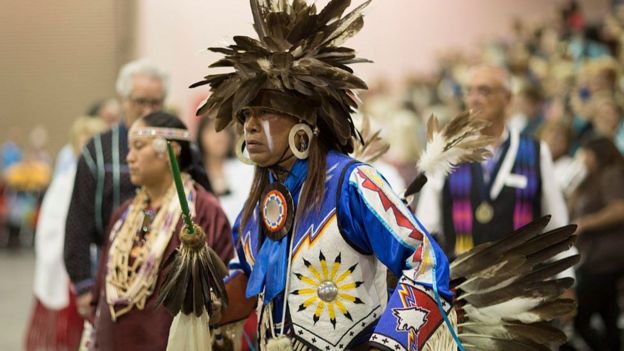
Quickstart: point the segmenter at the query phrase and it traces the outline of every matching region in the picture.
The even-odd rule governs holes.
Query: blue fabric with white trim
[[[346,170],[337,205],[334,196],[342,169],[352,161],[348,156],[335,152],[330,152],[327,160],[328,176],[325,199],[321,207],[321,216],[304,215],[295,226],[297,242],[311,228],[317,228],[323,219],[323,214],[330,213],[329,205],[333,204],[344,239],[355,249],[365,255],[374,255],[396,275],[400,277],[404,275],[417,283],[433,288],[430,284],[417,281],[416,268],[409,261],[419,247],[411,245],[401,238],[398,228],[394,227],[381,217],[388,215],[374,209],[362,192],[361,185],[349,181],[349,177],[357,167],[369,167],[360,163],[354,163]],[[277,242],[267,239],[261,242],[259,229],[260,221],[257,214],[249,222],[244,230],[240,231],[240,214],[233,227],[233,238],[236,245],[237,258],[229,264],[232,275],[242,272],[249,277],[247,296],[253,296],[265,292],[264,301],[268,302],[275,299],[275,310],[282,303],[287,271],[288,243],[287,236]],[[433,251],[438,268],[435,273],[436,279],[436,288],[445,299],[450,299],[453,295],[449,287],[449,273],[448,260],[437,244],[423,229],[421,225],[384,180],[382,189],[385,195],[401,208],[400,210],[423,236],[427,236],[429,242],[427,247]],[[303,182],[307,174],[307,161],[297,161],[285,184],[297,204]],[[391,314],[390,305],[384,313]],[[256,262],[247,262],[248,257]],[[274,313],[274,317],[280,318],[279,314]],[[274,320],[276,324],[282,321]]]

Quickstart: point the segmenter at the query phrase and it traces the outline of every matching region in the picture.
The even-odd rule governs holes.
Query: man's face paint
[[[267,120],[262,120],[261,123],[267,142],[267,147],[270,149],[268,150],[272,152],[275,150],[274,147],[273,137],[271,133],[270,122]]]
[[[288,139],[290,130],[298,121],[294,118],[289,116],[266,112],[256,113],[253,112],[245,114],[244,127],[244,136],[249,157],[253,162],[262,167],[267,167],[275,165],[291,154],[288,144]]]

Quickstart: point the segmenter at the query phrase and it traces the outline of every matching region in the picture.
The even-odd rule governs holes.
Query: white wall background
[[[376,77],[382,76],[399,82],[406,72],[423,71],[434,67],[436,52],[453,47],[474,48],[482,39],[506,35],[509,30],[513,18],[520,16],[534,20],[548,18],[563,0],[374,0],[366,12],[365,27],[359,35],[346,44],[358,50],[361,57],[372,59],[375,64],[359,64],[355,71],[370,82]],[[254,35],[248,0],[180,0],[174,1],[140,0],[138,4],[137,35],[137,57],[148,57],[171,70],[173,87],[170,101],[179,107],[180,115],[192,126],[195,121],[191,116],[193,107],[207,91],[200,88],[191,90],[186,87],[208,73],[207,66],[218,57],[201,49],[230,43],[233,35]],[[590,18],[599,15],[607,10],[609,0],[581,0]],[[328,0],[316,1],[320,9]],[[363,2],[359,0],[353,0],[355,5]]]

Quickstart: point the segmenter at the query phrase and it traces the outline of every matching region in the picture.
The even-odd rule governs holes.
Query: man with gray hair
[[[495,139],[490,149],[494,157],[482,163],[462,164],[445,179],[430,179],[422,190],[416,214],[425,226],[433,232],[437,232],[449,257],[455,257],[482,243],[498,240],[515,229],[547,214],[553,215],[548,228],[555,228],[568,224],[567,209],[562,195],[555,183],[552,159],[547,145],[528,136],[520,135],[519,131],[508,126],[508,111],[512,98],[510,73],[500,67],[490,66],[477,66],[468,72],[464,98],[468,109],[478,117],[492,123],[483,133]],[[566,275],[574,275],[570,269]]]
[[[148,114],[162,109],[168,90],[168,75],[158,67],[144,60],[127,63],[119,72],[116,87],[121,103],[123,115],[121,123],[110,130],[93,138],[82,151],[79,161],[70,205],[66,223],[66,232],[64,248],[64,256],[67,272],[78,296],[77,301],[78,312],[85,317],[90,312],[90,289],[94,282],[91,255],[92,244],[99,248],[104,241],[105,230],[112,212],[123,202],[134,195],[135,188],[130,181],[126,161],[128,151],[127,138],[128,129],[134,121]]]

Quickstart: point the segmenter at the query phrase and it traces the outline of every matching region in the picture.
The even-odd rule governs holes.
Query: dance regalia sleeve
[[[229,270],[229,274],[227,278],[226,277],[226,282],[230,280],[236,276],[240,274],[244,274],[248,277],[251,273],[251,267],[247,261],[244,252],[244,245],[240,235],[241,225],[241,215],[239,215],[236,220],[232,228],[232,242],[234,246],[234,257],[230,261],[228,265]]]
[[[228,265],[229,273],[225,280],[226,287],[229,303],[222,316],[219,322],[220,325],[226,325],[246,319],[253,310],[255,303],[255,298],[247,298],[245,294],[248,278],[251,273],[251,267],[246,258],[243,245],[239,235],[240,229],[240,214],[232,228],[232,243],[234,247],[233,257],[229,261]]]
[[[376,348],[392,350],[422,350],[427,343],[442,339],[452,342],[435,299],[434,289],[438,291],[441,297],[440,301],[446,314],[450,314],[452,294],[449,288],[449,268],[447,258],[407,207],[375,169],[367,165],[359,165],[354,168],[343,184],[339,197],[338,214],[340,228],[344,238],[362,253],[375,255],[390,271],[400,278],[398,284],[394,290],[370,340],[370,344]]]

